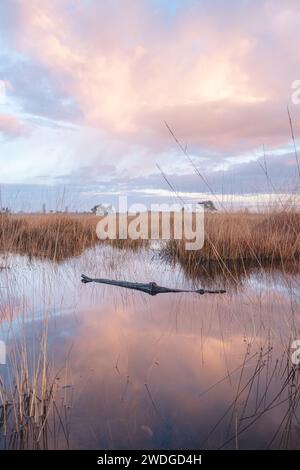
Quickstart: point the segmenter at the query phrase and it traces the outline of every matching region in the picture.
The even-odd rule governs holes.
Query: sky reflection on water
[[[8,357],[14,346],[13,339],[25,333],[29,349],[33,347],[35,337],[47,317],[48,331],[48,358],[54,370],[59,371],[60,395],[67,395],[70,407],[70,448],[126,449],[131,448],[170,448],[174,449],[191,448],[257,448],[289,446],[297,446],[299,434],[297,424],[292,423],[290,437],[285,441],[281,429],[272,440],[287,410],[287,388],[282,392],[272,408],[267,409],[282,385],[287,373],[286,364],[291,342],[299,331],[298,276],[251,276],[244,285],[221,296],[201,296],[194,294],[164,294],[152,297],[142,293],[105,285],[80,285],[80,272],[93,276],[147,282],[152,281],[172,287],[189,287],[196,282],[188,280],[180,268],[163,263],[156,252],[144,251],[132,253],[105,247],[59,265],[38,261],[31,264],[22,257],[10,258],[11,269],[1,272],[1,337],[7,339]],[[252,415],[258,417],[248,428],[244,429],[253,419]]]

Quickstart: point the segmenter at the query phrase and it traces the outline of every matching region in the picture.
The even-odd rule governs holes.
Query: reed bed
[[[95,221],[90,217],[81,217],[58,215],[29,215],[21,216],[4,214],[0,216],[0,250],[3,252],[9,252],[27,255],[33,257],[49,258],[57,261],[81,254],[86,249],[96,244],[98,240],[95,231]]]
[[[61,261],[81,254],[87,249],[97,245],[100,241],[96,233],[96,226],[101,218],[93,215],[37,214],[15,215],[0,214],[0,252],[5,253],[9,252],[34,257],[48,259],[55,261]],[[117,248],[136,249],[147,244],[142,240],[125,240],[118,239],[106,241]]]
[[[191,251],[185,250],[185,240],[171,240],[167,245],[165,252],[168,257],[180,263],[186,271],[192,272],[200,267],[210,270],[217,267],[222,270],[229,266],[231,270],[245,271],[249,267],[270,268],[274,267],[284,270],[284,266],[293,264],[293,270],[297,264],[299,268],[300,250],[300,212],[293,210],[284,210],[282,211],[268,211],[261,213],[238,212],[220,213],[210,213],[205,215],[205,230],[204,245],[200,250]]]
[[[13,336],[10,342],[11,344],[6,373],[0,377],[0,449],[29,449],[40,450],[60,448],[69,448],[69,421],[71,406],[65,390],[60,384],[60,379],[65,369],[61,369],[58,373],[54,373],[47,352],[48,348],[47,319],[45,319],[41,333],[38,337],[34,338],[32,343],[29,339],[30,335],[24,331],[22,336]]]
[[[284,262],[299,261],[300,255],[300,212],[286,209],[279,211],[267,211],[260,213],[251,213],[242,211],[222,213],[205,213],[205,239],[203,249],[192,251],[186,250],[185,240],[170,240],[163,251],[171,258],[179,262],[186,268],[193,268],[200,265],[211,266],[215,264],[234,263],[241,267],[250,263],[260,266],[279,266]],[[80,255],[85,250],[100,243],[96,233],[96,226],[100,218],[93,215],[68,215],[60,214],[38,215],[11,215],[1,214],[0,219],[0,251],[24,254],[30,257],[37,257],[51,259],[57,261]],[[146,240],[121,239],[107,241],[113,246],[128,249],[137,249],[148,244]],[[172,226],[172,217],[169,222]]]

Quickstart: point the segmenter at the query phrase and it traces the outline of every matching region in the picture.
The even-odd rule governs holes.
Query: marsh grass
[[[0,219],[0,248],[2,252],[9,252],[21,254],[31,257],[37,257],[51,259],[55,261],[60,261],[80,254],[86,249],[96,244],[98,240],[96,235],[95,228],[96,222],[93,217],[82,217],[58,215],[26,215],[22,216],[1,214]]]
[[[284,351],[280,358],[274,358],[274,352],[272,347],[261,347],[260,351],[252,352],[253,346],[249,343],[246,347],[246,351],[243,362],[233,371],[228,373],[232,377],[236,374],[235,388],[232,399],[224,412],[209,430],[205,440],[201,443],[201,447],[205,447],[213,435],[217,434],[221,427],[223,427],[223,434],[218,449],[239,449],[240,443],[247,439],[247,433],[263,418],[276,410],[282,418],[278,425],[274,427],[271,434],[263,439],[266,448],[287,449],[299,449],[298,417],[300,397],[300,389],[299,385],[300,373],[300,368],[290,363],[288,350]],[[202,392],[201,396],[209,392],[223,381],[228,379],[228,375]]]
[[[281,262],[292,261],[299,261],[300,255],[300,212],[296,210],[281,209],[283,210],[268,210],[258,213],[253,213],[244,211],[212,213],[205,213],[205,235],[204,246],[199,250],[186,251],[185,240],[172,240],[172,216],[170,220],[170,227],[171,239],[165,248],[164,252],[185,266],[192,269],[200,264],[208,266],[212,264],[236,263],[240,266],[249,263],[269,266],[273,264],[279,266]],[[82,254],[86,249],[101,243],[96,234],[96,228],[99,217],[91,215],[58,215],[54,214],[44,215],[11,215],[1,214],[0,219],[0,251],[4,252],[10,252],[59,261]],[[116,240],[108,240],[110,244],[118,248],[137,249],[148,244],[146,240],[119,239],[117,234]],[[151,228],[149,223],[149,238]]]
[[[169,259],[180,263],[186,273],[193,278],[201,275],[211,277],[220,273],[235,280],[248,274],[255,269],[275,270],[298,272],[300,267],[300,214],[297,210],[278,210],[266,211],[259,213],[252,213],[243,211],[220,213],[215,214],[209,213],[205,215],[205,227],[204,246],[199,250],[190,251],[186,250],[184,240],[171,240],[165,248],[164,253]]]
[[[0,377],[0,441],[2,449],[32,449],[36,450],[62,448],[69,448],[68,422],[70,413],[70,406],[65,398],[61,400],[62,392],[60,385],[58,373],[54,374],[47,356],[47,323],[45,319],[43,332],[39,338],[36,347],[32,347],[25,338],[14,337],[9,355],[10,360],[7,366],[8,375]]]
[[[47,259],[59,262],[81,254],[87,249],[97,245],[100,241],[97,236],[96,231],[96,226],[101,218],[93,215],[36,214],[14,215],[0,214],[0,252],[5,253],[10,252],[28,256],[30,258],[34,257]],[[103,241],[121,249],[137,249],[147,244],[147,241],[142,240],[120,239],[114,240]]]

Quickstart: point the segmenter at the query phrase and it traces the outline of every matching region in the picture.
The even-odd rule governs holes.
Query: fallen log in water
[[[145,283],[139,283],[133,282],[112,280],[99,278],[91,278],[83,274],[81,276],[81,281],[84,283],[88,283],[93,282],[112,285],[126,288],[141,291],[153,296],[162,293],[178,293],[187,292],[196,293],[201,295],[206,294],[222,294],[227,292],[224,289],[214,290],[201,289],[195,290],[177,289],[169,288],[157,285],[155,282]]]

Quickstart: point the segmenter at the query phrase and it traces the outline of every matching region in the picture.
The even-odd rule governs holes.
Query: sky
[[[271,0],[109,0],[0,0],[0,164],[1,204],[10,206],[16,210],[38,210],[44,202],[51,208],[87,210],[97,202],[113,202],[119,194],[127,195],[132,202],[159,202],[174,198],[162,172],[185,200],[197,200],[212,191],[220,197],[249,202],[249,194],[255,193],[255,200],[265,200],[265,194],[297,191],[299,175],[287,108],[291,115],[296,147],[300,133],[300,11],[298,0],[275,1]]]

